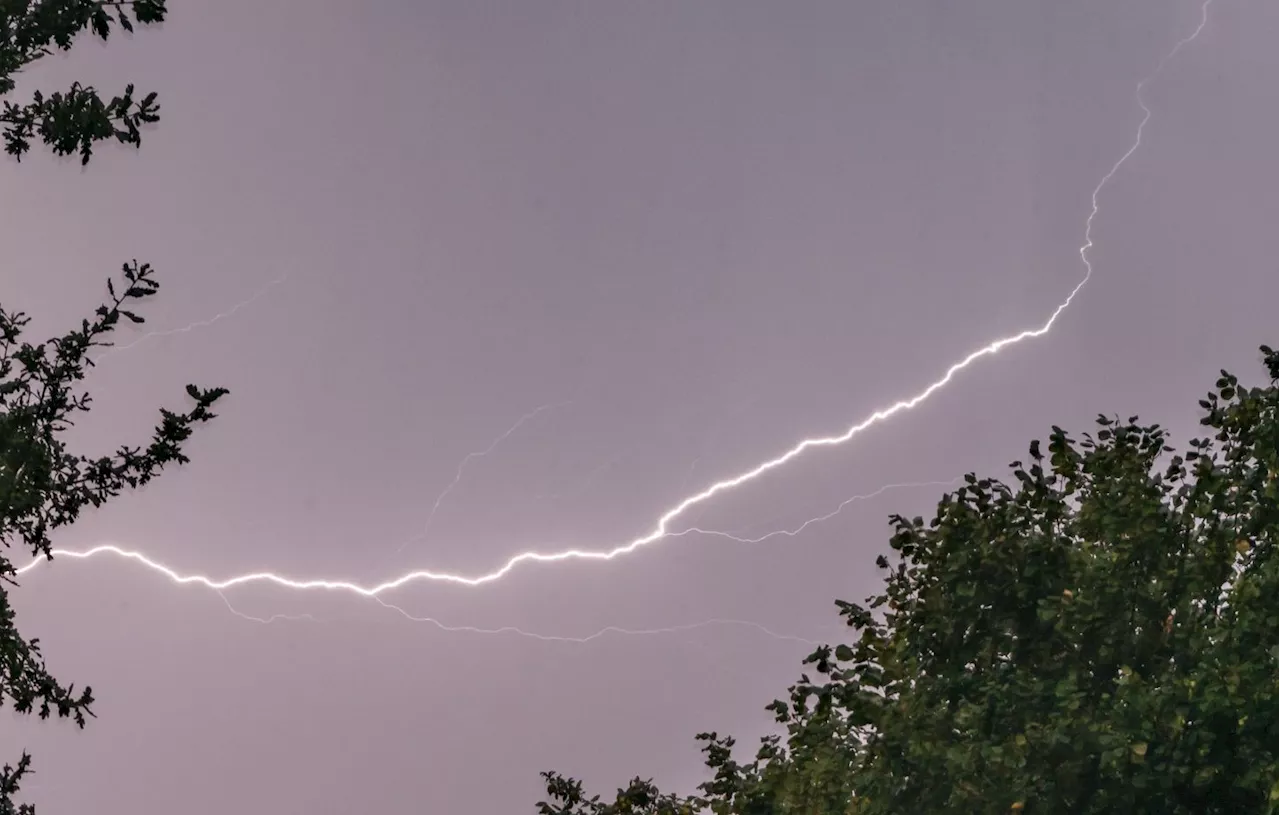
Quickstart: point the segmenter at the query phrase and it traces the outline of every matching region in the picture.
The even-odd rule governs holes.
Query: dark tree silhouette
[[[59,155],[80,154],[82,164],[88,164],[95,143],[108,140],[140,146],[142,125],[158,121],[158,109],[154,92],[136,100],[134,85],[128,85],[123,93],[104,101],[94,87],[75,83],[67,90],[50,93],[35,91],[27,104],[15,104],[5,99],[0,121],[3,126],[5,151],[20,160],[37,138]],[[9,95],[16,87],[16,76],[26,67],[57,50],[69,50],[85,28],[106,41],[115,25],[131,33],[135,24],[161,23],[166,13],[165,0],[0,0],[0,97]]]
[[[52,533],[75,520],[86,507],[97,507],[124,491],[146,484],[168,465],[186,463],[183,447],[196,425],[215,417],[210,408],[227,391],[186,386],[193,405],[184,411],[163,410],[151,441],[144,446],[120,446],[113,455],[90,457],[69,452],[62,438],[80,413],[90,410],[91,398],[82,385],[96,349],[110,345],[109,337],[122,320],[143,323],[134,307],[159,289],[149,264],[125,263],[119,280],[107,280],[107,302],[74,330],[36,345],[21,341],[28,317],[0,306],[0,543],[0,706],[7,702],[19,713],[71,719],[83,728],[94,698],[90,689],[61,684],[47,672],[37,639],[27,640],[18,633],[5,585],[15,585],[16,570],[6,551],[16,546],[23,558],[52,557]],[[16,104],[6,100],[0,118],[7,152],[19,160],[37,139],[58,155],[80,154],[82,165],[89,162],[95,144],[107,140],[139,146],[141,126],[158,120],[154,93],[135,101],[133,85],[106,103],[91,86],[76,84],[63,93],[33,93],[30,103]],[[86,0],[0,0],[0,97],[12,93],[18,72],[56,49],[67,50],[86,28],[105,41],[114,25],[131,32],[135,23],[158,23],[165,15],[164,0],[93,2]],[[14,801],[21,781],[31,770],[31,757],[24,752],[16,764],[0,768],[0,814],[32,815],[34,807]]]
[[[1055,426],[1045,446],[1032,442],[1027,463],[1013,462],[1014,486],[969,475],[965,486],[943,497],[931,522],[892,516],[894,562],[881,556],[886,588],[866,604],[836,603],[856,637],[852,643],[821,647],[805,661],[812,671],[789,689],[789,698],[769,705],[787,736],[766,738],[750,763],[733,760],[733,739],[700,734],[712,778],[689,798],[666,796],[639,779],[608,802],[586,797],[579,782],[548,772],[543,815],[672,815],[701,811],[725,815],[866,815],[1003,813],[1044,814],[1277,812],[1277,646],[1280,639],[1277,611],[1277,354],[1263,346],[1270,386],[1246,388],[1225,370],[1201,406],[1210,435],[1174,456],[1160,427],[1100,416],[1096,432],[1077,440]]]

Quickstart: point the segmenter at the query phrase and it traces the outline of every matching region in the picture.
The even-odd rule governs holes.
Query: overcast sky
[[[159,91],[163,118],[140,150],[104,148],[86,170],[43,154],[2,163],[0,297],[34,316],[35,338],[73,324],[104,297],[104,278],[133,256],[155,264],[162,293],[149,305],[151,337],[104,360],[92,377],[97,406],[73,437],[85,453],[145,439],[159,405],[181,405],[183,384],[225,385],[232,390],[214,424],[199,429],[191,464],[65,530],[55,543],[68,550],[115,542],[184,572],[223,578],[257,570],[376,584],[414,567],[477,575],[526,549],[610,548],[647,533],[683,497],[776,455],[801,439],[839,432],[893,401],[912,396],[987,341],[1040,326],[1084,274],[1078,257],[1091,190],[1132,143],[1141,114],[1134,85],[1200,20],[1198,2],[174,2],[170,20],[133,37],[81,44],[24,75],[20,94],[73,82]],[[895,487],[801,533],[752,545],[697,534],[659,542],[613,561],[531,564],[481,588],[415,583],[382,597],[405,613],[338,592],[291,592],[261,584],[216,593],[109,556],[63,559],[25,575],[16,597],[22,632],[39,637],[62,680],[94,686],[98,717],[87,729],[15,719],[0,734],[0,761],[34,752],[37,774],[24,786],[42,813],[529,813],[540,796],[539,770],[559,769],[609,791],[636,774],[687,790],[702,777],[694,733],[737,733],[748,746],[770,724],[763,707],[797,677],[810,644],[842,634],[832,601],[862,598],[878,586],[874,556],[887,548],[889,513],[929,514],[943,487]],[[851,497],[901,483],[998,474],[1053,424],[1085,431],[1099,411],[1195,430],[1196,402],[1223,366],[1254,382],[1262,371],[1256,347],[1277,340],[1277,4],[1263,0],[1216,0],[1203,33],[1170,63],[1146,94],[1153,115],[1141,146],[1099,197],[1092,280],[1049,333],[976,363],[916,409],[870,429],[843,447],[814,451],[673,521],[747,536],[794,528]],[[588,643],[445,629],[510,627],[548,637],[584,638],[611,626],[638,631],[733,620],[656,634],[606,632]]]

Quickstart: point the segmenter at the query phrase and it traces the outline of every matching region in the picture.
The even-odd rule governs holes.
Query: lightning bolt
[[[728,625],[750,627],[776,639],[793,641],[812,646],[819,645],[818,641],[796,636],[780,634],[760,624],[751,621],[723,618],[715,618],[701,622],[662,628],[636,629],[608,626],[586,637],[541,634],[516,627],[484,628],[473,626],[450,626],[435,618],[414,616],[400,607],[375,597],[376,602],[412,621],[429,623],[443,631],[454,633],[459,632],[495,635],[510,634],[547,642],[587,643],[609,634],[628,635],[655,635],[682,632],[715,625]],[[834,510],[807,520],[794,529],[773,531],[757,538],[744,538],[725,532],[692,527],[669,535],[673,538],[693,534],[721,537],[745,544],[757,544],[782,535],[793,539],[810,526],[834,518],[853,502],[874,498],[892,489],[949,486],[960,482],[962,478],[958,477],[947,481],[908,482],[886,485],[870,493],[852,496],[839,504]],[[291,621],[318,621],[310,614],[297,615],[275,614],[268,618],[255,617],[236,610],[221,590],[217,590],[218,595],[233,614],[249,621],[266,624],[280,620]]]
[[[795,642],[812,647],[820,645],[819,641],[797,636],[779,633],[761,624],[750,621],[727,618],[715,618],[696,623],[665,627],[642,629],[632,629],[616,626],[607,626],[587,636],[581,637],[543,634],[526,630],[515,626],[504,626],[497,628],[485,628],[474,626],[451,626],[435,618],[415,616],[400,607],[375,597],[375,602],[413,622],[429,623],[440,630],[449,633],[470,633],[490,635],[514,635],[544,642],[561,642],[579,644],[586,644],[609,635],[634,636],[652,636],[690,631],[713,626],[735,626],[753,629],[777,640]],[[236,616],[248,621],[264,625],[280,621],[322,622],[312,615],[274,614],[266,618],[250,615],[236,609],[220,590],[218,595],[228,609]]]
[[[376,597],[417,581],[434,581],[474,587],[498,581],[523,563],[553,563],[571,560],[606,561],[621,557],[672,535],[668,527],[686,511],[783,466],[810,450],[843,445],[873,426],[918,406],[952,381],[954,377],[974,363],[1024,341],[1046,335],[1092,277],[1094,270],[1088,254],[1093,247],[1092,227],[1099,210],[1098,195],[1142,144],[1142,136],[1153,113],[1142,98],[1143,90],[1181,49],[1197,38],[1207,25],[1209,7],[1214,0],[1206,0],[1201,6],[1201,20],[1193,32],[1181,40],[1160,60],[1152,74],[1138,83],[1135,94],[1143,115],[1132,144],[1105,174],[1091,193],[1091,209],[1085,222],[1084,241],[1078,251],[1086,273],[1041,326],[992,341],[950,366],[942,376],[916,394],[876,411],[838,435],[804,439],[785,452],[746,471],[720,481],[684,499],[663,513],[649,533],[609,550],[568,549],[550,553],[528,551],[515,555],[494,571],[474,576],[424,570],[410,571],[388,581],[368,586],[345,580],[323,579],[294,579],[270,572],[253,572],[219,580],[203,575],[180,573],[139,553],[113,545],[99,545],[84,551],[54,550],[57,556],[82,559],[108,554],[145,565],[180,585],[196,584],[217,590],[255,583],[267,583],[294,590],[323,590],[347,592],[366,597]],[[39,557],[16,571],[21,574],[37,566]]]
[[[776,632],[761,624],[749,621],[725,618],[716,618],[694,623],[667,627],[643,629],[631,629],[614,626],[607,626],[592,634],[584,637],[539,634],[511,626],[496,628],[483,628],[472,626],[449,626],[433,618],[413,616],[400,607],[386,602],[380,598],[374,598],[376,602],[388,609],[396,611],[410,621],[428,623],[443,631],[488,634],[488,635],[511,634],[546,642],[559,642],[585,644],[609,635],[646,636],[685,632],[711,626],[734,626],[751,628],[777,640],[797,642],[811,647],[820,645],[820,641]]]
[[[523,425],[545,411],[572,404],[567,401],[558,403],[543,405],[523,415],[507,430],[492,441],[485,449],[467,454],[458,465],[453,479],[437,497],[420,533],[416,536],[402,543],[396,550],[396,554],[402,552],[409,544],[426,538],[434,518],[444,500],[458,485],[468,464],[474,460],[489,455],[504,441],[512,435]]]
[[[616,626],[607,626],[587,636],[582,637],[542,634],[511,626],[488,628],[473,626],[451,626],[435,618],[414,616],[400,607],[375,597],[377,603],[413,622],[428,623],[440,630],[449,633],[469,633],[489,635],[513,635],[545,642],[560,642],[578,644],[586,644],[609,635],[634,636],[652,636],[684,632],[712,626],[735,626],[753,629],[777,640],[794,642],[813,647],[820,645],[819,641],[797,636],[779,633],[757,622],[727,618],[715,618],[696,623],[686,624],[662,628],[632,629]],[[267,618],[257,617],[238,611],[222,593],[217,593],[231,612],[242,619],[259,624],[269,624],[279,621],[298,621],[321,622],[309,614],[298,615],[274,614]]]
[[[683,492],[694,471],[700,462],[703,455],[709,446],[718,439],[728,425],[731,416],[739,415],[757,402],[762,394],[758,393],[739,405],[725,416],[724,420],[716,423],[711,431],[698,446],[699,455],[695,457],[681,482],[679,491]],[[690,523],[697,524],[706,508],[701,506]]]
[[[285,282],[292,272],[287,272],[270,281],[249,297],[210,318],[194,322],[182,327],[148,332],[126,344],[108,346],[98,357],[99,361],[112,355],[135,347],[150,339],[166,336],[188,333],[196,329],[210,326],[233,315],[242,309],[251,305],[263,297],[273,288]]]
[[[810,526],[824,522],[837,516],[849,505],[858,501],[867,500],[878,496],[891,489],[928,487],[933,486],[950,486],[962,481],[962,476],[946,481],[934,481],[899,483],[886,485],[870,493],[851,496],[843,501],[833,510],[825,514],[808,519],[792,530],[776,530],[755,538],[741,537],[728,532],[691,527],[678,532],[669,533],[667,537],[676,538],[692,534],[724,538],[738,543],[749,544],[761,543],[776,537],[795,538]]]
[[[236,616],[252,622],[263,624],[269,624],[276,621],[296,621],[319,622],[312,614],[291,615],[287,614],[274,614],[267,618],[256,617],[242,612],[234,607],[222,591],[216,591],[219,597],[230,612]]]
[[[85,561],[100,554],[109,554],[138,563],[180,585],[198,584],[217,592],[232,613],[245,619],[263,623],[278,619],[315,619],[309,615],[274,615],[269,619],[256,618],[239,611],[232,606],[223,593],[226,589],[254,582],[265,582],[292,589],[322,589],[349,592],[382,601],[379,595],[401,586],[418,576],[433,575],[435,579],[477,586],[484,578],[464,578],[452,575],[423,572],[413,572],[395,581],[368,588],[344,581],[317,580],[301,581],[288,579],[268,572],[260,572],[217,581],[203,575],[184,575],[140,553],[111,544],[102,544],[83,551],[52,549],[52,555]],[[724,537],[741,543],[758,543],[777,536],[794,537],[810,526],[833,518],[851,503],[872,498],[892,489],[931,486],[947,486],[962,479],[957,478],[949,481],[911,482],[886,485],[870,493],[851,496],[828,513],[807,520],[794,530],[778,530],[754,539],[735,536],[730,533],[693,527],[676,532],[663,532],[664,536],[674,538],[695,534]],[[38,558],[15,571],[15,577],[33,569],[46,559]],[[473,630],[467,627],[448,628],[429,617],[416,621],[436,623],[446,630]],[[482,633],[521,632],[517,629],[509,628],[488,630],[474,629]],[[659,633],[657,629],[633,631],[629,633]],[[611,628],[603,630],[626,633],[630,630]],[[608,553],[587,553],[603,558]],[[707,622],[694,624],[694,628],[712,623]],[[568,553],[560,553],[560,560],[568,557]],[[756,625],[743,621],[735,621],[743,625]],[[685,630],[678,627],[660,630]],[[406,614],[402,609],[383,603]],[[549,559],[555,555],[541,555]]]

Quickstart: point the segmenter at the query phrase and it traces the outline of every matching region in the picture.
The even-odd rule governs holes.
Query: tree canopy
[[[21,339],[30,319],[23,313],[0,306],[0,543],[0,707],[7,703],[18,713],[71,719],[82,728],[92,712],[93,691],[57,681],[47,670],[37,639],[27,640],[18,632],[6,585],[15,585],[16,569],[6,550],[18,548],[21,558],[52,557],[52,535],[90,509],[151,480],[168,466],[187,462],[183,449],[195,426],[214,418],[211,408],[227,391],[187,385],[188,409],[162,411],[153,435],[146,445],[120,445],[112,455],[90,456],[69,452],[62,436],[93,403],[83,384],[96,350],[107,345],[121,322],[143,323],[135,307],[158,290],[153,268],[136,260],[123,264],[121,277],[107,280],[107,301],[76,329],[34,345]],[[0,117],[7,152],[19,160],[37,139],[58,155],[80,154],[82,165],[91,159],[94,144],[107,140],[139,146],[142,126],[158,120],[154,93],[135,101],[133,85],[105,103],[94,88],[76,83],[66,92],[47,94],[36,91],[28,104],[5,103]],[[67,50],[85,28],[105,40],[115,25],[132,32],[134,23],[159,23],[165,14],[164,0],[111,1],[63,0],[0,0],[0,97],[13,92],[18,72],[56,49]],[[24,752],[17,762],[0,767],[0,814],[32,815],[33,806],[15,801],[23,778],[31,772],[31,756]]]
[[[0,117],[6,152],[20,161],[37,139],[59,156],[79,154],[83,165],[89,163],[95,143],[111,140],[140,147],[142,126],[159,121],[155,92],[135,99],[135,87],[130,83],[123,92],[105,101],[94,87],[76,82],[66,90],[47,93],[36,89],[27,103],[15,103],[5,99]],[[0,0],[0,97],[6,97],[16,89],[16,77],[25,68],[56,51],[68,51],[85,29],[105,41],[116,27],[132,33],[135,23],[145,25],[164,21],[167,0]]]
[[[1011,466],[1014,483],[968,475],[964,486],[942,497],[933,520],[892,516],[891,557],[877,558],[885,577],[883,591],[863,604],[836,602],[853,634],[852,642],[817,648],[787,698],[768,705],[786,735],[765,737],[750,762],[734,759],[735,740],[712,733],[698,735],[712,776],[694,796],[665,795],[640,777],[608,800],[587,796],[580,781],[545,772],[548,800],[539,805],[540,815],[885,815],[907,813],[1220,813],[1277,811],[1277,640],[1277,354],[1262,347],[1270,386],[1246,387],[1225,370],[1201,405],[1207,435],[1176,455],[1161,427],[1099,415],[1095,432],[1075,437],[1058,427]]]

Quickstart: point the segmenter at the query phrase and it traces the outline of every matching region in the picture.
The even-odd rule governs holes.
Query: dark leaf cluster
[[[61,156],[79,154],[82,164],[89,162],[95,143],[110,140],[140,147],[142,126],[159,121],[155,92],[135,99],[134,85],[128,85],[123,93],[105,100],[93,86],[74,83],[68,90],[50,93],[34,90],[30,102],[16,103],[4,99],[0,117],[6,152],[19,160],[37,139]],[[20,71],[57,50],[68,50],[83,31],[106,41],[115,26],[132,33],[135,25],[160,23],[166,15],[166,0],[0,0],[0,98],[15,90]]]

